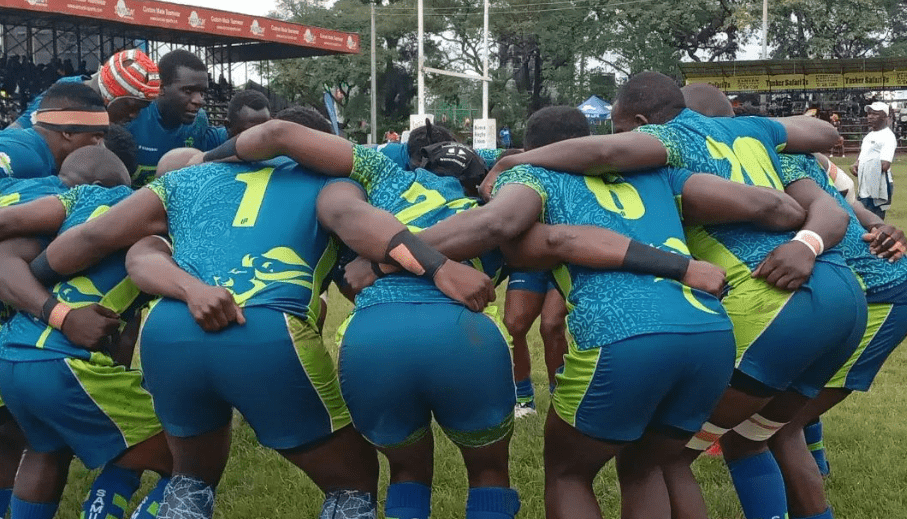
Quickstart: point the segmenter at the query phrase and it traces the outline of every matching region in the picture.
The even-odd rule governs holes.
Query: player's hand
[[[495,297],[494,285],[489,277],[483,273],[469,266],[454,261],[448,260],[439,268],[434,277],[434,283],[445,295],[465,305],[474,312],[482,311],[490,301],[494,301]]]
[[[96,351],[108,348],[112,345],[115,337],[117,336],[120,324],[119,316],[111,310],[96,304],[72,309],[66,316],[61,327],[61,332],[73,343],[88,350]]]
[[[691,260],[688,267],[685,275],[681,282],[685,285],[711,294],[717,297],[721,297],[723,291],[726,283],[726,272],[721,268],[708,262],[696,260]]]
[[[801,242],[792,240],[777,247],[760,263],[752,274],[752,277],[765,279],[766,282],[780,289],[794,291],[809,279],[814,266],[816,257],[808,245]]]
[[[491,192],[496,180],[501,173],[507,169],[502,163],[502,161],[498,161],[489,171],[479,187],[479,194],[485,201],[489,201],[491,198]]]
[[[349,285],[350,289],[355,296],[365,288],[372,285],[378,279],[371,266],[371,262],[363,257],[359,256],[346,265],[344,273],[344,281]]]
[[[232,321],[242,326],[246,322],[241,308],[236,303],[231,293],[224,288],[200,283],[188,291],[186,302],[191,314],[199,326],[207,332],[215,332],[227,327]]]
[[[901,230],[893,226],[886,224],[881,224],[874,227],[862,237],[868,243],[871,252],[881,258],[887,259],[891,262],[899,260],[907,251],[907,238]]]
[[[852,175],[856,176],[858,173],[858,162],[856,161],[850,166],[849,170]]]

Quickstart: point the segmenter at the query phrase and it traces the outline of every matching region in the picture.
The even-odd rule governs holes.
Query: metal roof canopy
[[[888,72],[898,70],[907,70],[907,57],[892,57],[888,58],[868,58],[825,60],[802,59],[778,60],[730,61],[687,63],[680,63],[679,67],[685,79],[721,75],[729,77],[738,76],[804,74],[841,74],[859,72]]]
[[[83,35],[98,34],[114,34],[119,37],[218,49],[213,55],[216,64],[226,62],[259,61],[327,55],[359,53],[359,34],[322,29],[268,18],[149,0],[130,0],[129,4],[124,4],[124,0],[72,0],[65,2],[58,0],[11,0],[3,3],[14,7],[0,7],[0,24],[8,26],[26,26],[33,30],[49,29],[54,31],[77,32]],[[99,5],[98,11],[86,16],[71,12],[73,4]],[[170,18],[158,17],[148,21],[135,12],[149,13],[153,10],[164,10]],[[125,5],[126,12],[134,16],[121,16]]]

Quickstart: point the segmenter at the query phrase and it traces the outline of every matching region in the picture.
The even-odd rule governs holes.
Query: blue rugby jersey
[[[646,125],[635,130],[658,138],[668,151],[668,164],[698,172],[712,173],[734,182],[783,190],[784,186],[779,176],[780,164],[778,153],[786,144],[786,131],[781,123],[760,117],[711,118],[686,109],[665,125]],[[750,274],[771,251],[793,238],[795,232],[774,232],[761,230],[750,224],[721,224],[686,229],[689,246],[694,256],[720,266],[726,270],[729,286],[735,287],[751,279]],[[843,258],[832,249],[818,260],[845,266]]]
[[[379,152],[362,146],[355,146],[354,151],[354,166],[350,178],[360,184],[365,190],[369,203],[391,213],[412,231],[417,232],[459,212],[478,206],[478,200],[466,196],[459,181],[452,177],[441,177],[421,168],[414,171],[405,171],[392,160]],[[378,279],[373,285],[363,290],[356,298],[356,307],[361,308],[385,302],[413,302],[417,303],[452,302],[430,281],[402,272]],[[498,278],[503,262],[501,254],[496,250],[471,261],[470,264],[486,273],[494,280]]]
[[[57,174],[56,160],[44,138],[33,129],[8,129],[0,132],[0,178],[7,177],[22,179],[52,176]]]
[[[305,171],[292,161],[283,160],[267,163],[206,163],[176,171],[156,180],[147,186],[160,197],[167,211],[174,259],[181,268],[208,284],[224,287],[232,293],[238,305],[245,307],[265,307],[301,317],[314,325],[320,308],[319,296],[336,259],[337,247],[327,231],[317,222],[315,203],[320,190],[331,179]]]
[[[123,315],[132,307],[141,292],[128,277],[125,267],[125,250],[107,257],[101,262],[82,273],[56,284],[50,292],[57,298],[75,308],[97,303]],[[37,361],[71,357],[89,359],[93,353],[72,344],[62,333],[27,313],[20,312],[4,325],[0,334],[0,359],[11,361]],[[60,229],[60,233],[102,214],[115,204],[131,195],[133,190],[126,186],[108,188],[92,185],[82,185],[69,190],[58,196],[66,211],[66,218]]]
[[[133,187],[139,188],[153,180],[157,164],[162,156],[171,150],[182,147],[193,147],[203,151],[207,151],[225,142],[225,132],[210,131],[207,114],[203,109],[199,111],[193,123],[180,125],[171,129],[164,128],[157,102],[153,102],[139,112],[136,118],[125,126],[132,133],[138,147],[137,156],[138,168],[132,173]]]
[[[693,289],[678,282],[649,275],[613,270],[600,270],[569,264],[553,270],[555,281],[567,298],[569,329],[579,349],[585,350],[613,343],[631,337],[654,333],[718,331],[732,329],[720,301],[710,294]],[[678,208],[683,186],[692,173],[683,169],[668,167],[623,178],[618,175],[588,177],[556,172],[528,165],[521,165],[502,173],[496,181],[495,191],[507,184],[521,184],[536,190],[543,202],[542,221],[547,224],[592,225],[612,230],[649,245],[689,257]]]

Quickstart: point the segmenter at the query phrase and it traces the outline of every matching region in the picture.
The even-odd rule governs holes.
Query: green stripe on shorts
[[[323,343],[322,337],[314,326],[293,315],[284,314],[288,332],[296,350],[300,364],[318,395],[330,417],[332,433],[352,423],[349,411],[342,396],[336,370],[333,361]]]
[[[570,340],[568,351],[564,358],[564,371],[556,375],[557,383],[553,398],[553,406],[558,416],[570,425],[575,426],[576,413],[591,383],[596,370],[601,352],[601,348],[594,348],[587,350],[579,350],[574,341]]]
[[[120,431],[127,446],[131,447],[150,438],[163,430],[154,410],[152,397],[142,386],[143,376],[141,371],[128,369],[120,365],[116,365],[110,357],[105,354],[94,352],[89,360],[70,358],[65,359],[67,365],[86,393]]]
[[[858,347],[848,360],[826,385],[829,388],[844,388],[848,376],[850,371],[865,351],[887,319],[894,305],[889,303],[874,303],[868,305],[868,313],[866,330],[860,342]]]
[[[509,437],[512,434],[514,426],[514,414],[512,411],[500,424],[480,431],[458,431],[451,429],[442,427],[443,431],[453,443],[459,446],[469,448],[478,448],[490,445]]]
[[[747,350],[771,325],[774,320],[783,309],[794,293],[778,289],[760,280],[753,279],[742,283],[731,291],[729,295],[721,301],[733,325],[733,329],[737,351],[736,359],[737,363],[742,359]]]

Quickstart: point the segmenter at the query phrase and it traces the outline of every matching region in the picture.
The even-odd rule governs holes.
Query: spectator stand
[[[864,107],[874,101],[884,101],[891,104],[893,128],[898,137],[898,152],[907,151],[907,98],[898,93],[907,89],[907,58],[867,58],[836,60],[769,60],[701,63],[681,63],[680,68],[686,84],[697,83],[710,83],[725,92],[732,100],[738,113],[774,116],[800,115],[814,108],[819,118],[834,121],[833,115],[837,115],[836,125],[844,139],[844,153],[857,153],[863,136],[868,132]]]
[[[0,8],[0,128],[10,123],[32,97],[46,89],[60,77],[93,73],[106,58],[123,49],[140,48],[156,60],[163,54],[177,47],[187,48],[204,59],[209,67],[210,88],[208,109],[214,121],[222,121],[233,90],[233,74],[239,68],[258,63],[262,76],[267,77],[271,60],[338,54],[352,54],[360,52],[360,39],[358,34],[302,25],[269,18],[152,0],[5,0]]]

